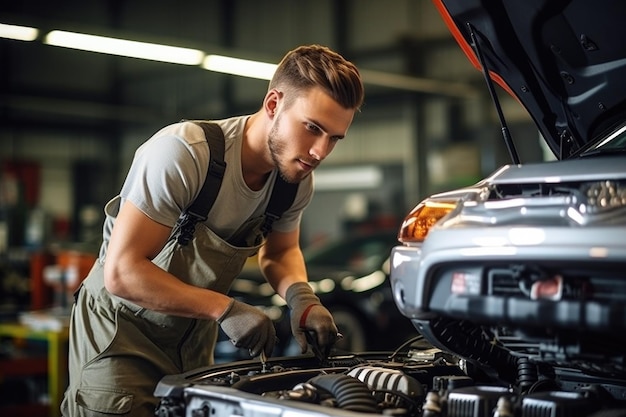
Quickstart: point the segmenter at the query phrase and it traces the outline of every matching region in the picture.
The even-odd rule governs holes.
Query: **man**
[[[210,153],[202,127],[189,121],[164,127],[138,149],[120,193],[107,204],[100,257],[77,293],[70,327],[69,384],[61,409],[65,416],[88,415],[92,416],[113,415],[152,416],[158,400],[152,395],[157,382],[165,375],[183,372],[212,363],[218,324],[236,346],[249,349],[251,356],[270,355],[275,343],[275,330],[270,319],[259,310],[226,295],[248,256],[258,252],[260,266],[269,284],[286,300],[291,312],[292,333],[304,352],[308,349],[304,331],[313,331],[321,348],[331,346],[339,335],[332,317],[310,288],[299,243],[300,218],[313,193],[312,172],[344,137],[364,99],[363,85],[357,68],[334,51],[318,45],[309,45],[288,52],[278,66],[260,109],[254,114],[215,121],[224,133],[226,169],[218,195],[206,221],[198,224],[188,245],[181,245],[174,237],[182,211],[195,200],[207,175]],[[277,175],[298,186],[296,197],[265,238],[258,231]]]

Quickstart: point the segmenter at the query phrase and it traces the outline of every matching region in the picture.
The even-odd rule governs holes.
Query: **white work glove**
[[[266,356],[270,356],[274,348],[276,341],[276,332],[273,324],[270,318],[259,309],[244,303],[232,299],[228,306],[217,321],[224,332],[236,347],[247,348],[251,356],[255,357],[264,352]]]
[[[287,290],[286,295],[286,301],[291,311],[291,328],[293,336],[301,348],[302,353],[307,352],[307,341],[305,331],[314,331],[319,349],[323,352],[328,352],[339,336],[338,331],[331,314],[321,303],[319,299],[314,293],[309,284],[305,282],[293,283]]]

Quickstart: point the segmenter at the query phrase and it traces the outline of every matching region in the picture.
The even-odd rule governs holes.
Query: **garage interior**
[[[408,211],[424,197],[435,192],[473,183],[510,161],[501,134],[500,125],[482,75],[463,54],[429,0],[300,0],[272,0],[264,2],[247,0],[167,1],[76,0],[58,1],[25,0],[1,3],[0,27],[8,25],[38,29],[31,41],[0,37],[0,265],[2,350],[0,381],[17,377],[9,372],[38,372],[33,361],[15,363],[12,352],[32,343],[42,356],[44,381],[23,377],[42,398],[49,415],[55,415],[63,388],[63,330],[45,328],[43,335],[10,325],[22,312],[71,304],[71,292],[57,287],[70,268],[80,278],[90,269],[100,243],[104,204],[118,192],[136,148],[162,126],[184,119],[217,119],[256,111],[267,87],[267,80],[207,70],[200,63],[178,64],[51,45],[47,34],[57,30],[188,48],[213,54],[274,64],[289,50],[301,44],[324,43],[358,65],[365,83],[366,99],[346,138],[316,172],[317,192],[302,222],[302,246],[342,237],[355,225],[397,228]],[[548,159],[533,123],[519,104],[498,88],[504,113],[522,161],[531,162]]]

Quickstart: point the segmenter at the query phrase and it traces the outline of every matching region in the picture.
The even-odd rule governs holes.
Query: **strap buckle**
[[[177,242],[181,245],[186,246],[193,238],[196,223],[205,221],[207,218],[206,216],[202,216],[191,211],[187,211],[178,221],[178,227]]]

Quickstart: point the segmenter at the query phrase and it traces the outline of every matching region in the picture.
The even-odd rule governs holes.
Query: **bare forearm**
[[[187,284],[155,265],[147,259],[130,263],[124,262],[114,262],[109,259],[105,267],[105,285],[108,291],[115,295],[145,308],[167,314],[185,317],[205,319],[215,319],[219,317],[226,307],[231,298],[219,293]]]
[[[260,267],[266,279],[278,294],[284,298],[288,287],[295,282],[307,282],[307,275],[305,265],[302,253],[299,248],[294,248],[284,252],[274,254],[262,253],[260,257]]]

